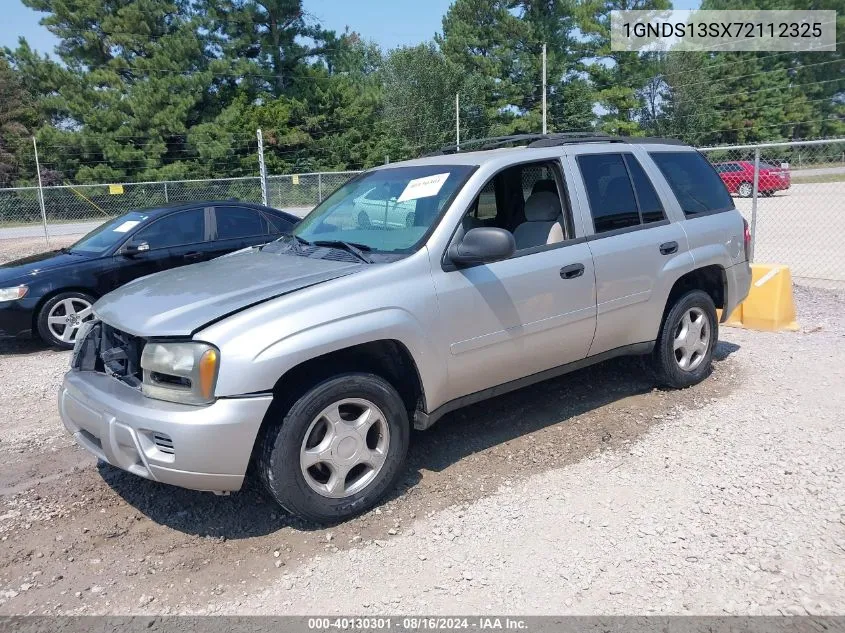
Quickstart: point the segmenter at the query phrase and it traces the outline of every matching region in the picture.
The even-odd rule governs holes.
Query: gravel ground
[[[331,529],[314,529],[290,519],[253,488],[224,498],[154,484],[95,462],[66,437],[55,411],[55,394],[69,357],[31,343],[7,342],[0,348],[0,613],[485,613],[845,613],[845,432],[840,422],[845,396],[841,358],[845,350],[844,293],[796,288],[801,332],[770,334],[723,328],[713,375],[698,387],[683,391],[656,391],[636,358],[617,360],[455,412],[428,432],[415,434],[406,471],[397,494],[369,514]]]
[[[21,237],[13,239],[0,239],[0,264],[9,261],[33,254],[63,247],[71,245],[81,237],[80,235],[67,235],[52,237],[49,246],[45,243],[43,235],[40,237]]]

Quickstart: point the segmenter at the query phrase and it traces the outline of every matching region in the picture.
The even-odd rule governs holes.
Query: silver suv
[[[81,445],[107,463],[145,478],[193,489],[223,492],[240,490],[249,471],[261,479],[272,497],[288,511],[319,523],[342,520],[374,506],[394,484],[402,470],[412,427],[425,430],[448,411],[618,355],[649,355],[660,383],[677,389],[696,384],[708,375],[718,334],[717,307],[725,318],[750,289],[749,231],[717,173],[696,150],[670,140],[568,135],[523,136],[481,140],[478,151],[444,150],[433,156],[367,170],[336,190],[281,240],[209,261],[139,279],[101,298],[94,307],[96,317],[80,335],[58,399],[62,420]]]

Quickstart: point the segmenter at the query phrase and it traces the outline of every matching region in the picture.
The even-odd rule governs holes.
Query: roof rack
[[[531,148],[553,147],[568,144],[598,142],[641,144],[657,143],[677,145],[685,145],[681,140],[652,137],[630,137],[614,136],[596,132],[564,132],[566,133],[536,134],[527,133],[468,140],[461,143],[459,147],[455,145],[446,146],[428,155],[433,156],[458,153],[464,151],[481,151],[494,149],[517,143],[522,143]]]

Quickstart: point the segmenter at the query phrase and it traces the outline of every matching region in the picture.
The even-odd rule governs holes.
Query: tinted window
[[[151,249],[179,246],[203,242],[205,233],[204,222],[204,209],[192,209],[187,211],[182,211],[154,221],[148,227],[141,230],[134,236],[133,241],[146,241]]]
[[[632,155],[626,153],[625,158],[634,187],[643,223],[648,223],[661,221],[665,219],[663,208],[658,196],[650,180],[645,173],[637,159]]]
[[[596,233],[609,231],[640,225],[640,217],[630,180],[621,154],[584,154],[577,158],[587,192],[591,212]]]
[[[240,207],[216,207],[215,212],[217,228],[217,239],[221,240],[241,238],[268,234],[267,226],[260,214],[256,210]]]
[[[293,223],[290,222],[282,218],[265,212],[264,216],[269,225],[269,232],[272,234],[280,234],[289,231]]]
[[[720,178],[705,159],[698,152],[655,152],[650,155],[664,175],[685,213],[689,214],[730,209],[733,205],[730,196]]]

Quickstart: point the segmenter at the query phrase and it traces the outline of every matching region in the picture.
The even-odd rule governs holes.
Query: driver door
[[[505,191],[502,183],[522,183],[534,173],[552,181],[562,203],[562,241],[520,249],[508,260],[459,268],[432,261],[433,277],[446,336],[449,382],[449,400],[516,380],[585,358],[595,332],[596,320],[596,291],[592,257],[587,243],[574,238],[567,195],[561,195],[562,178],[557,160],[514,166],[523,173],[522,177],[494,177],[479,193],[479,199],[471,205],[462,224],[468,231],[480,218],[478,209],[484,209],[485,220],[500,227],[513,225],[513,215],[523,213],[512,206],[514,200],[526,202],[525,196],[532,188],[530,182],[525,190]],[[459,228],[455,238],[460,239],[465,229]],[[578,274],[564,273],[575,269]]]
[[[149,249],[130,255],[123,254],[121,248],[115,256],[117,260],[112,282],[114,288],[140,277],[202,260],[205,252],[209,250],[209,242],[206,227],[206,213],[201,207],[177,212],[155,220],[135,233],[128,241],[135,243],[147,242]]]

